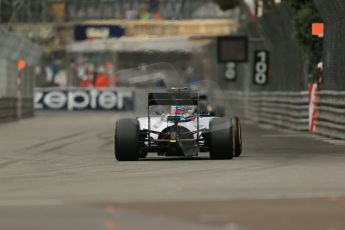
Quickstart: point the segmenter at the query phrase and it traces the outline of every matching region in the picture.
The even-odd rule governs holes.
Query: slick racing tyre
[[[241,155],[242,151],[242,136],[241,125],[238,117],[233,117],[235,118],[232,118],[234,133],[234,155],[235,157],[239,157]]]
[[[122,119],[118,121],[117,121],[116,125],[115,134],[115,158],[119,161],[134,161],[138,160],[140,154],[139,131],[139,124],[138,120],[134,119]]]
[[[211,160],[212,159],[232,159],[233,157],[233,145],[234,139],[232,123],[230,119],[222,118],[215,118],[210,121],[209,147],[209,152]]]

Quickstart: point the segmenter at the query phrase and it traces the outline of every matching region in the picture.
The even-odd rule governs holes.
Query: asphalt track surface
[[[268,230],[287,229],[339,230],[345,228],[345,146],[343,142],[324,139],[307,134],[274,129],[270,127],[264,127],[243,121],[244,156],[231,161],[209,161],[207,154],[194,159],[172,158],[168,159],[151,155],[148,159],[136,162],[118,162],[114,160],[113,143],[114,124],[117,119],[128,116],[127,114],[100,113],[60,113],[38,113],[36,118],[0,125],[0,230],[22,229],[29,230],[81,229],[85,230],[178,229]]]

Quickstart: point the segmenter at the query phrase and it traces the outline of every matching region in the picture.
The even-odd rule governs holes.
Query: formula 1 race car
[[[115,132],[115,158],[119,161],[133,161],[146,157],[149,152],[155,152],[162,156],[182,156],[189,157],[198,156],[198,152],[209,152],[210,159],[231,159],[235,156],[240,156],[242,151],[242,143],[240,122],[238,118],[217,117],[210,113],[200,112],[200,95],[196,92],[177,90],[173,92],[148,93],[148,113],[147,117],[140,117],[136,119],[122,119],[117,121]]]

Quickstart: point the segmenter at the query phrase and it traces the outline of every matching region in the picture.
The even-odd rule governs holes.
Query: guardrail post
[[[22,84],[22,75],[21,70],[18,70],[17,73],[17,90],[16,88],[17,92],[17,118],[19,121],[22,117],[22,87],[23,89]]]

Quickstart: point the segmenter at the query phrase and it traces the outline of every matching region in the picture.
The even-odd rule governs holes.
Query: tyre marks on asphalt
[[[84,131],[80,132],[79,132],[64,136],[56,138],[41,142],[37,144],[35,144],[25,148],[27,150],[34,150],[46,147],[47,146],[49,146],[53,144],[67,140],[69,140],[75,137],[78,137],[84,134],[86,132]],[[48,149],[49,151],[49,148]]]
[[[75,141],[67,142],[63,142],[55,146],[51,147],[47,149],[41,150],[43,151],[36,152],[36,154],[49,153],[53,152],[57,152],[57,151],[67,147],[74,144],[78,142],[78,140],[73,140]],[[78,139],[81,140],[83,139]]]
[[[17,163],[22,161],[22,159],[16,159],[12,160],[8,160],[0,163],[0,169],[4,168]]]
[[[56,160],[59,156],[61,160],[61,154],[57,155],[56,153],[62,152],[66,155],[69,151],[61,151],[64,149],[75,144],[77,144],[85,139],[85,135],[89,133],[85,130],[76,132],[61,136],[57,137],[52,136],[47,140],[28,146],[21,146],[21,148],[15,149],[10,153],[0,159],[0,170],[5,169],[8,167],[13,166],[19,163],[23,163],[27,165],[34,164],[33,162],[41,162],[45,164],[50,164]],[[46,155],[48,158],[37,157],[41,155]]]
[[[95,135],[98,140],[100,140],[101,144],[99,146],[99,150],[102,152],[109,152],[109,150],[113,150],[114,140],[114,136],[108,132],[100,132],[102,133],[98,133]]]

